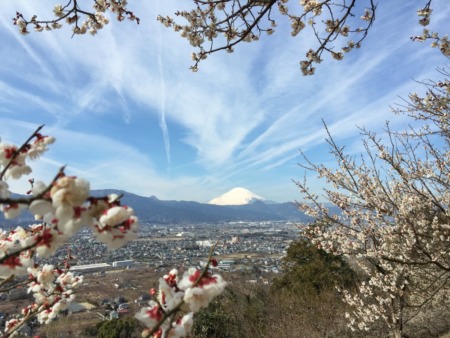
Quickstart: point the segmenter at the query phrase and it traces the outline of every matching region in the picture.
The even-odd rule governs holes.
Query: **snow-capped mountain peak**
[[[209,201],[208,204],[223,205],[241,205],[250,204],[257,200],[264,201],[264,198],[259,196],[248,190],[244,188],[238,187],[234,188],[220,196],[217,197]]]

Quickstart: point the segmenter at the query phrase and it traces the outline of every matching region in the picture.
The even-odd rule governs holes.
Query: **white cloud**
[[[411,79],[433,77],[433,67],[443,60],[438,51],[410,42],[410,31],[419,31],[414,4],[380,4],[377,20],[362,49],[353,52],[341,62],[326,60],[311,78],[301,77],[298,63],[313,39],[310,35],[293,38],[288,34],[289,24],[280,24],[274,36],[262,38],[260,42],[239,46],[234,54],[221,53],[211,56],[201,64],[199,73],[190,73],[192,47],[175,33],[156,22],[156,14],[171,14],[180,6],[189,6],[188,2],[173,1],[129,3],[141,19],[139,26],[132,22],[113,22],[95,36],[72,37],[68,29],[25,36],[19,35],[9,21],[17,9],[28,15],[37,14],[43,17],[50,13],[54,3],[49,0],[35,2],[4,0],[0,6],[1,37],[8,47],[1,50],[0,85],[1,114],[6,114],[11,121],[0,127],[0,135],[4,138],[15,138],[30,131],[30,126],[18,121],[46,122],[59,135],[59,144],[48,156],[39,174],[58,163],[68,163],[70,170],[89,176],[94,185],[118,187],[140,193],[147,191],[160,197],[208,200],[212,190],[223,194],[221,187],[245,179],[251,184],[267,173],[285,169],[298,155],[298,149],[312,149],[324,143],[323,117],[336,139],[353,144],[359,136],[355,124],[379,130],[387,119],[394,119],[397,127],[401,127],[405,119],[393,117],[387,107],[418,86]],[[162,151],[153,148],[152,140],[143,127],[135,132],[142,134],[138,143],[136,135],[122,135],[119,142],[111,130],[114,123],[126,125],[153,123],[159,125]],[[170,166],[176,161],[174,147],[181,141],[188,145],[195,155],[185,159],[191,166],[199,168],[197,174],[170,176]],[[443,27],[449,10],[444,2],[436,2],[444,10],[436,10],[433,24]],[[80,131],[86,121],[99,127],[89,126],[89,133]],[[85,156],[74,155],[75,150]]]

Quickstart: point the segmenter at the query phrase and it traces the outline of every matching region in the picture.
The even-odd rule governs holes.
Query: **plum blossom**
[[[151,328],[155,327],[157,323],[161,320],[163,316],[163,312],[160,305],[154,301],[150,301],[148,307],[142,308],[141,309],[135,316],[135,318],[142,322],[147,326],[145,327]]]
[[[195,268],[191,268],[186,272],[185,272],[178,286],[185,291],[184,300],[189,306],[192,312],[196,312],[202,308],[207,307],[211,300],[216,296],[222,293],[226,286],[226,284],[220,275],[214,275],[210,276],[207,272],[203,276],[201,271]]]
[[[12,179],[20,179],[23,175],[27,175],[31,173],[31,167],[25,163],[27,156],[26,152],[28,148],[27,146],[22,147],[18,147],[15,145],[0,142],[0,169],[3,171],[2,175],[5,180]]]
[[[0,211],[4,213],[3,214],[6,219],[13,219],[19,216],[20,214],[26,207],[25,205],[18,203],[12,203],[10,204],[0,204]]]
[[[20,327],[25,320],[25,318],[13,318],[5,322],[5,333],[8,333],[13,332],[19,327]]]
[[[137,219],[133,214],[133,209],[125,206],[114,206],[104,211],[98,222],[93,225],[94,232],[98,240],[107,244],[110,249],[121,247],[127,242],[136,238],[137,238],[138,224]]]
[[[28,252],[22,252],[14,254],[10,252],[6,251],[0,251],[0,278],[6,278],[12,275],[23,275],[27,273],[27,268],[33,265],[33,260]],[[12,251],[16,253],[16,250]]]
[[[55,277],[54,276],[53,271],[55,268],[53,265],[45,264],[42,268],[40,272],[35,277],[37,278],[37,282],[41,284],[46,288],[50,288],[53,283]]]
[[[54,209],[55,207],[55,218],[57,218],[61,224],[66,223],[70,218],[76,217],[80,210],[79,209],[89,196],[89,184],[86,180],[70,176],[63,176],[55,182],[50,191],[50,195]]]
[[[31,173],[32,172],[31,167],[19,161],[13,161],[10,167],[6,170],[5,175],[4,174],[5,179],[18,179],[25,175],[27,175]]]
[[[153,300],[149,302],[149,307],[143,308],[135,317],[146,325],[147,329],[143,333],[143,337],[148,337],[152,331],[158,337],[167,334],[167,337],[185,337],[189,335],[192,329],[193,323],[193,314],[203,307],[206,307],[213,298],[223,292],[226,284],[219,275],[210,276],[208,270],[201,271],[195,268],[191,268],[183,274],[183,278],[179,279],[177,270],[173,269],[159,281],[159,291],[157,294],[157,301]],[[171,323],[164,323],[157,329],[157,324],[165,318],[180,311],[185,308],[189,309],[189,312],[179,317]],[[155,296],[155,290],[150,293]]]
[[[53,11],[55,15],[55,16],[60,17],[62,17],[64,14],[63,10],[63,6],[60,4],[56,4],[53,10]]]
[[[109,227],[113,227],[117,225],[121,224],[129,219],[133,214],[133,209],[127,207],[115,206],[105,211],[99,220],[99,225],[101,229]]]
[[[38,159],[42,154],[48,150],[48,145],[52,144],[55,142],[55,138],[50,136],[44,136],[38,133],[36,136],[36,140],[32,143],[29,146],[27,152],[28,157],[33,160]],[[42,25],[40,28],[43,29]]]
[[[0,198],[6,199],[5,198],[9,197],[10,193],[8,184],[5,182],[4,181],[0,181]]]
[[[54,214],[56,211],[51,202],[46,200],[40,199],[38,199],[31,202],[28,209],[31,213],[35,215],[35,218],[40,219],[42,219],[44,215],[50,214],[50,213]]]
[[[86,200],[89,196],[89,183],[83,179],[75,177],[63,176],[57,180],[53,186],[50,191],[50,195],[52,199],[53,205],[56,208],[72,207],[76,207],[82,205]]]
[[[10,231],[9,236],[10,243],[14,246],[20,248],[28,247],[30,245],[34,243],[32,236],[30,236],[30,231],[27,230],[20,226],[19,226],[15,229]]]
[[[9,144],[4,143],[0,143],[0,165],[2,166],[6,166],[13,158],[13,157],[18,150],[17,146]]]
[[[32,225],[33,238],[35,245],[35,249],[36,253],[40,258],[44,258],[49,256],[53,254],[58,248],[61,245],[67,240],[67,236],[62,232],[58,231],[56,228],[57,224],[56,220],[50,225]]]
[[[170,332],[169,337],[172,338],[179,338],[188,336],[192,330],[193,326],[193,314],[194,313],[190,312],[174,323],[172,325],[173,329]]]

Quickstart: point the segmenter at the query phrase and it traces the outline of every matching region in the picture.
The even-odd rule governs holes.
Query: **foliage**
[[[343,148],[338,146],[329,134],[329,145],[337,163],[337,168],[313,164],[305,157],[305,167],[317,173],[319,178],[325,178],[333,188],[324,189],[324,198],[342,210],[341,215],[331,215],[318,196],[310,192],[306,182],[296,182],[306,199],[298,207],[319,221],[304,229],[312,242],[330,253],[352,257],[366,274],[368,280],[361,283],[357,293],[348,290],[344,290],[344,299],[354,309],[347,314],[351,328],[367,330],[383,321],[397,336],[405,331],[407,326],[419,325],[420,313],[439,303],[442,311],[447,311],[450,304],[448,296],[450,271],[450,125],[449,121],[450,85],[448,72],[441,70],[444,79],[438,82],[428,81],[424,83],[425,90],[423,94],[411,93],[407,102],[394,111],[398,114],[406,114],[414,120],[417,127],[401,132],[392,131],[387,123],[385,141],[374,133],[363,129],[365,154],[358,158],[346,155]]]
[[[355,285],[356,279],[356,275],[347,262],[340,256],[331,254],[321,249],[316,248],[308,239],[301,239],[292,243],[288,249],[287,254],[283,259],[285,272],[282,276],[274,281],[273,288],[277,290],[286,290],[299,293],[319,293],[325,291],[332,291],[337,287],[351,288]]]
[[[115,319],[108,321],[101,322],[98,326],[97,338],[125,338],[136,337],[137,320],[133,318],[123,318],[121,319]]]
[[[170,27],[183,38],[187,39],[192,46],[199,50],[191,55],[195,64],[190,68],[197,72],[199,63],[209,55],[224,50],[231,54],[238,43],[258,41],[262,34],[270,35],[274,33],[279,22],[284,20],[288,21],[291,27],[290,34],[295,37],[305,30],[309,30],[317,43],[309,49],[304,60],[300,61],[300,67],[303,75],[314,75],[316,65],[323,61],[323,54],[329,54],[334,60],[342,60],[344,55],[361,46],[375,20],[377,5],[374,0],[343,0],[333,1],[301,0],[300,4],[287,0],[251,0],[242,2],[238,0],[192,0],[192,9],[176,11],[175,15],[186,22],[181,23],[170,16],[159,15],[157,19],[166,27]],[[95,34],[109,22],[104,13],[110,11],[115,15],[118,21],[128,20],[140,22],[134,13],[127,9],[128,1],[97,0],[91,1],[93,10],[82,7],[77,0],[68,0],[67,5],[56,5],[53,11],[56,19],[42,20],[35,15],[30,19],[25,18],[19,11],[13,20],[22,34],[28,34],[30,25],[37,32],[61,28],[63,22],[73,26],[73,34]],[[440,37],[437,33],[424,29],[423,34],[411,38],[415,41],[432,40],[432,47],[438,47],[445,56],[450,56],[450,48],[447,36]],[[429,0],[417,11],[420,25],[427,26],[430,22],[432,12],[431,1]]]
[[[239,320],[238,322],[232,313],[227,312],[225,303],[231,300],[230,290],[214,300],[207,308],[199,312],[195,317],[193,332],[196,338],[207,338],[211,337],[220,338],[231,338],[237,333],[235,328],[239,326]]]
[[[65,316],[60,316],[49,324],[38,327],[31,325],[33,334],[33,337],[52,338],[68,338],[81,336],[84,337],[95,337],[97,333],[98,329],[95,325],[99,323],[99,317],[86,313],[86,316],[77,316],[75,320],[71,315]]]
[[[337,295],[337,291],[306,294],[296,292],[281,291],[268,285],[259,284],[251,284],[235,276],[233,282],[222,295],[212,301],[208,307],[196,314],[193,331],[195,338],[204,338],[277,337],[295,338],[300,337],[346,337],[351,336],[358,337],[349,330],[346,325],[344,314],[349,308]],[[372,336],[381,336],[383,332],[375,331]]]

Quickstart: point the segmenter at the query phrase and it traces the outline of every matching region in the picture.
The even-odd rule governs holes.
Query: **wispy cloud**
[[[158,44],[158,59],[157,57],[160,79],[160,97],[161,95],[160,102],[160,120],[159,124],[162,131],[164,142],[166,157],[169,166],[170,168],[170,144],[169,133],[168,129],[165,115],[166,105],[166,88],[165,81],[164,66],[162,61],[163,47],[163,40],[161,31],[161,27],[158,27],[158,35],[159,39]]]
[[[408,36],[420,33],[413,4],[381,3],[376,22],[362,49],[353,52],[341,62],[325,60],[313,78],[301,77],[298,63],[313,40],[312,36],[290,37],[288,24],[280,24],[273,37],[264,37],[258,42],[236,48],[236,53],[213,55],[202,63],[198,74],[189,71],[192,47],[176,33],[155,22],[157,14],[172,14],[180,6],[188,7],[189,3],[170,0],[155,4],[144,2],[130,4],[142,20],[139,26],[131,22],[113,22],[96,36],[71,37],[68,29],[47,33],[33,33],[25,37],[18,34],[10,19],[18,8],[26,15],[51,13],[52,1],[44,0],[40,3],[5,0],[0,6],[0,36],[7,47],[0,50],[2,61],[0,68],[0,136],[4,139],[15,139],[31,131],[36,124],[45,123],[57,134],[59,141],[39,169],[40,175],[64,162],[78,175],[86,175],[96,187],[116,187],[143,194],[154,194],[162,198],[207,200],[236,184],[271,189],[282,200],[292,199],[291,178],[299,172],[294,164],[299,158],[299,148],[308,151],[323,150],[325,135],[322,123],[323,118],[332,133],[341,143],[354,144],[359,137],[355,124],[381,130],[386,119],[392,120],[395,127],[401,128],[406,121],[389,113],[389,106],[419,86],[411,80],[433,77],[434,67],[443,61],[438,51],[412,43]],[[432,23],[438,28],[445,26],[450,9],[441,2]],[[259,192],[270,200],[276,198]],[[281,191],[289,191],[284,199]]]

